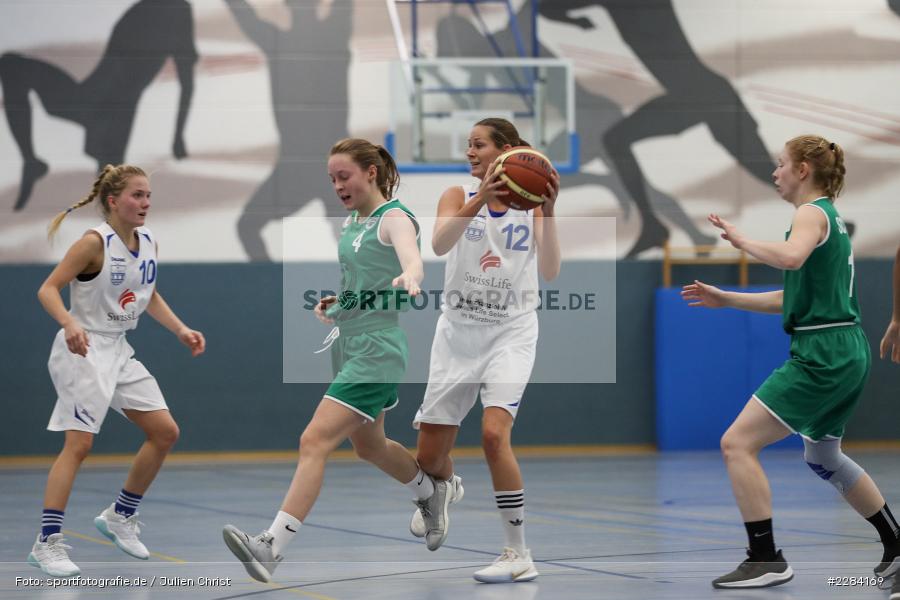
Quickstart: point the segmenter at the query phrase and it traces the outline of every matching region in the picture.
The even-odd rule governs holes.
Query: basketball
[[[505,204],[514,209],[521,210],[528,210],[540,206],[544,202],[542,195],[547,194],[547,185],[551,180],[554,169],[549,159],[541,153],[529,147],[516,147],[499,156],[495,169],[503,168],[504,172],[500,175],[500,179],[505,184],[500,190],[508,190],[509,194],[497,197]]]

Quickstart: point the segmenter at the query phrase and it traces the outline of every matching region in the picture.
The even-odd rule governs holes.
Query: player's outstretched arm
[[[692,284],[684,285],[680,296],[693,307],[721,308],[726,307],[755,312],[768,313],[780,313],[782,309],[783,290],[757,293],[749,293],[725,291],[711,285],[695,280]]]
[[[710,214],[708,219],[711,224],[722,230],[721,237],[730,243],[736,248],[744,251],[767,265],[783,270],[796,270],[802,267],[806,260],[824,236],[827,228],[827,221],[823,211],[813,206],[802,206],[797,209],[794,217],[789,238],[783,242],[774,242],[751,240],[738,231],[736,226],[715,214]]]
[[[385,241],[393,246],[403,270],[401,274],[392,280],[392,287],[405,289],[412,297],[420,293],[420,284],[424,277],[424,269],[417,242],[417,235],[416,228],[412,221],[402,210],[391,210],[383,218],[382,231],[385,237]]]
[[[822,211],[813,206],[801,206],[794,215],[794,220],[791,226],[791,234],[785,242],[763,242],[750,239],[740,232],[736,226],[715,214],[709,215],[709,222],[723,231],[721,237],[737,249],[742,250],[754,258],[772,267],[786,271],[793,271],[800,268],[824,236],[828,223]]]

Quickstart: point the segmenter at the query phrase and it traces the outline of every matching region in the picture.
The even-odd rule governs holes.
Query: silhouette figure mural
[[[190,4],[184,0],[141,0],[129,8],[115,25],[102,57],[93,71],[79,83],[69,73],[47,62],[12,52],[0,55],[0,83],[3,93],[6,119],[23,160],[22,173],[14,210],[22,210],[27,204],[35,183],[49,171],[49,165],[38,156],[32,137],[32,110],[28,95],[33,91],[40,99],[47,113],[80,124],[85,130],[85,153],[97,161],[98,172],[105,164],[123,164],[138,103],[143,93],[171,57],[174,61],[180,86],[180,96],[172,152],[177,159],[187,157],[184,132],[194,87],[194,66],[199,58],[194,43],[194,22]]]
[[[604,175],[583,171],[563,176],[563,183],[568,188],[583,185],[600,185],[608,188],[620,204],[624,215],[629,216],[632,201],[637,207],[642,217],[647,214],[656,219],[653,207],[664,214],[669,221],[684,231],[695,245],[716,243],[717,238],[702,232],[694,221],[683,209],[677,200],[655,188],[644,178],[640,168],[628,175],[638,178],[629,183],[609,153],[605,141],[606,132],[625,117],[622,108],[607,97],[593,92],[575,82],[575,106],[577,127],[581,140],[580,163],[583,167],[597,158],[610,167],[610,173]],[[438,57],[478,57],[495,56],[495,51],[483,34],[467,19],[453,13],[439,20],[436,32]],[[515,55],[515,44],[513,32],[508,27],[494,34],[494,40],[505,55]],[[563,82],[547,81],[547,104],[559,108],[564,101],[562,94],[553,92],[563,89]],[[516,15],[517,26],[525,37],[530,30],[530,7],[526,4]],[[497,69],[489,75],[501,86],[511,86],[508,73],[503,69]],[[569,143],[564,135],[549,142],[551,155],[557,154]],[[483,86],[486,78],[485,70],[472,73],[479,80],[470,82],[473,87]],[[625,256],[630,258],[642,251],[640,236],[638,242]],[[555,54],[541,44],[538,56],[556,58]],[[464,108],[470,108],[460,94],[453,97]],[[641,195],[634,195],[633,188],[640,189]]]
[[[324,170],[325,157],[335,139],[348,138],[348,74],[351,57],[349,43],[352,32],[352,0],[334,0],[326,17],[320,20],[316,13],[316,3],[293,0],[286,1],[292,16],[290,29],[284,30],[260,18],[246,0],[225,0],[242,31],[264,54],[268,62],[274,115],[280,139],[279,155],[273,171],[251,197],[238,221],[238,235],[249,258],[254,261],[270,260],[261,232],[268,223],[292,215],[314,199],[322,199],[333,230],[338,234],[344,213],[342,205],[331,201],[333,191]]]
[[[668,228],[659,220],[649,200],[640,166],[632,149],[634,144],[647,138],[677,134],[697,124],[705,123],[713,136],[748,172],[766,185],[771,185],[775,165],[758,132],[756,123],[727,79],[706,67],[694,52],[680,25],[671,0],[644,0],[638,4],[624,0],[557,0],[541,4],[540,13],[544,17],[586,29],[594,29],[594,23],[584,17],[570,17],[569,12],[576,9],[597,6],[605,8],[623,39],[665,90],[664,94],[651,99],[608,129],[602,136],[610,157],[642,216],[642,233],[626,257],[633,257],[646,250],[663,245],[669,236]]]

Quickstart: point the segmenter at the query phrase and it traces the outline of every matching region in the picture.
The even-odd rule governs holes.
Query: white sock
[[[525,553],[524,510],[524,489],[514,491],[495,491],[495,498],[503,523],[507,546],[512,548],[521,555]]]
[[[274,555],[277,556],[281,554],[281,550],[287,546],[299,529],[302,524],[298,519],[283,511],[279,511],[276,516],[272,524],[268,530],[273,536],[272,545]]]
[[[409,482],[404,484],[408,489],[414,493],[415,497],[419,500],[423,500],[429,498],[434,492],[434,487],[432,479],[423,471],[419,469],[415,477]]]

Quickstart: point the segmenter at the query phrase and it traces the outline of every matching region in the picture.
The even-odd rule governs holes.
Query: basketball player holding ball
[[[516,147],[528,146],[511,123],[501,118],[487,118],[474,125],[468,140],[467,156],[473,176],[481,181],[469,190],[459,186],[448,188],[440,198],[432,245],[436,255],[447,255],[443,301],[431,352],[429,379],[424,398],[412,424],[419,430],[417,448],[420,467],[437,479],[450,481],[451,503],[461,500],[463,492],[450,456],[461,422],[480,395],[483,406],[482,443],[507,541],[499,558],[473,575],[476,580],[489,583],[529,581],[538,577],[524,535],[524,488],[521,472],[511,446],[511,430],[534,363],[537,338],[538,272],[546,280],[553,280],[560,271],[560,252],[553,212],[559,188],[559,176],[542,156],[547,171],[540,196],[532,186],[528,198],[511,190],[532,184],[537,177],[522,173],[514,157],[505,168],[498,158]],[[417,509],[409,528],[418,538],[425,535],[424,514]],[[534,208],[520,211],[511,207],[513,202],[522,207],[535,200]]]

